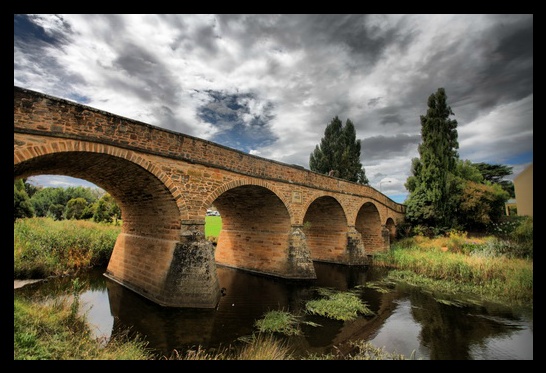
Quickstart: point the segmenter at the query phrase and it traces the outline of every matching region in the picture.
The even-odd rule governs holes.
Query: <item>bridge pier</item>
[[[204,239],[204,221],[183,221],[179,241],[165,240],[122,233],[118,237],[105,276],[148,299],[163,306],[187,308],[215,308],[221,296],[214,255],[215,248],[212,243]]]
[[[385,250],[389,250],[390,248],[390,240],[391,236],[390,231],[386,226],[387,225],[382,225],[381,228],[381,234],[383,241],[383,249]]]
[[[369,259],[365,252],[365,248],[362,240],[362,236],[360,232],[353,226],[349,226],[347,234],[347,263],[344,264],[353,265],[365,265],[369,264]]]
[[[289,239],[288,256],[288,263],[289,273],[293,275],[294,278],[311,279],[316,279],[316,275],[314,267],[307,244],[305,233],[303,231],[303,226],[293,225],[291,228]]]

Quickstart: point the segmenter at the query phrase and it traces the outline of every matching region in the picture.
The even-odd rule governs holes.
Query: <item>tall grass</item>
[[[387,252],[378,254],[374,258],[374,265],[390,267],[403,271],[409,271],[421,277],[421,280],[414,277],[412,281],[419,281],[423,284],[423,278],[436,281],[435,288],[452,289],[453,293],[462,291],[480,296],[500,303],[533,305],[533,259],[517,258],[503,254],[502,241],[494,237],[489,237],[482,239],[467,239],[457,235],[451,238],[442,237],[434,239],[429,239],[418,236],[404,239],[392,245],[391,250]],[[389,275],[402,277],[408,282],[408,276],[394,271]]]
[[[14,360],[149,360],[152,356],[145,342],[139,339],[130,339],[121,334],[110,339],[106,347],[93,338],[84,318],[73,313],[74,308],[67,299],[59,300],[52,303],[41,303],[15,297],[14,302]]]
[[[41,217],[17,219],[14,224],[14,278],[20,279],[35,278],[43,278],[71,274],[79,270],[97,266],[106,265],[112,253],[116,240],[122,228],[117,226],[81,220],[72,220],[56,221],[51,218]]]
[[[111,255],[117,238],[121,230],[120,226],[83,220],[69,220],[57,221],[48,217],[35,217],[31,218],[19,219],[14,222],[14,278],[19,279],[42,278],[72,274],[91,267],[106,266]],[[222,227],[222,221],[220,216],[206,216],[205,236],[215,242]]]

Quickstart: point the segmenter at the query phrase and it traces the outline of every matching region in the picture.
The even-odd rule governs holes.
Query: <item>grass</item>
[[[200,347],[194,350],[188,350],[184,355],[175,350],[171,356],[163,358],[169,360],[293,360],[290,349],[285,342],[278,339],[271,334],[258,334],[254,335],[242,344],[236,347],[230,346],[224,348],[214,353],[210,353]]]
[[[221,216],[206,216],[205,219],[205,236],[208,240],[215,241],[219,235],[220,231],[222,227],[222,221]]]
[[[42,217],[19,219],[14,222],[14,279],[33,279],[70,275],[91,267],[106,266],[113,251],[117,237],[121,231],[121,227],[112,224],[100,223],[84,220],[67,220],[57,221],[51,218]],[[206,216],[205,225],[205,237],[215,242],[220,232],[222,225],[221,216]]]
[[[533,303],[533,259],[512,257],[505,253],[506,248],[503,242],[493,237],[478,239],[467,239],[468,243],[459,241],[455,244],[442,238],[436,239],[427,239],[419,236],[405,239],[393,244],[390,251],[376,255],[374,259],[374,265],[389,267],[397,270],[389,272],[389,277],[401,281],[418,285],[451,294],[465,294],[508,305],[528,305]],[[448,250],[443,252],[442,248],[447,246]]]
[[[302,333],[300,326],[303,323],[312,326],[321,326],[312,322],[302,321],[301,317],[282,310],[271,310],[266,313],[263,318],[256,321],[254,325],[260,333],[279,333],[287,336],[294,335],[301,335]]]
[[[117,335],[110,339],[105,347],[98,341],[93,338],[84,318],[74,313],[75,307],[66,299],[43,303],[15,297],[14,302],[14,360],[148,360],[153,357],[146,348],[146,344],[138,339],[130,339],[125,335]]]
[[[27,218],[14,221],[14,278],[20,279],[41,278],[73,274],[79,270],[97,266],[105,266],[108,262],[114,247],[117,237],[121,231],[121,227],[113,225],[82,220],[70,220],[56,221],[51,218]]]
[[[306,304],[306,312],[330,318],[335,320],[348,321],[354,320],[360,315],[370,316],[374,314],[367,306],[364,302],[361,301],[357,295],[352,292],[341,292],[325,288],[318,288],[317,291],[323,298],[309,301]]]

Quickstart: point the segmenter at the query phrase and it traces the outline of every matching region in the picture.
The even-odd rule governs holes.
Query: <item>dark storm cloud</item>
[[[151,102],[160,100],[162,103],[174,106],[178,103],[177,98],[179,87],[177,84],[173,84],[176,80],[170,70],[166,68],[163,62],[143,47],[130,43],[125,43],[118,48],[119,53],[113,62],[113,68],[126,73],[129,91],[137,96],[142,100]]]
[[[461,123],[471,122],[483,112],[500,105],[527,97],[533,90],[533,22],[527,19],[523,19],[510,26],[506,25],[503,20],[513,15],[500,15],[500,24],[495,24],[485,30],[471,41],[464,37],[464,30],[461,31],[461,38],[446,45],[447,48],[441,48],[429,57],[422,69],[423,72],[434,72],[432,76],[428,73],[427,78],[440,83],[437,87],[444,87],[448,96],[448,102]],[[423,84],[428,84],[424,79]],[[497,16],[489,16],[493,19]]]
[[[408,135],[400,134],[393,136],[377,136],[371,137],[361,140],[361,159],[367,163],[373,163],[378,160],[382,160],[390,158],[402,156],[410,151],[416,150],[421,140],[421,135]]]
[[[219,53],[218,40],[219,38],[217,20],[212,16],[207,21],[194,28],[190,27],[191,19],[183,18],[178,15],[167,14],[169,15],[160,15],[160,19],[168,23],[174,31],[175,36],[170,44],[172,50],[182,53],[196,53],[213,58]]]

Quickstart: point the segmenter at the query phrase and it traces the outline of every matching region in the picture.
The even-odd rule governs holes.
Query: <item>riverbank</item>
[[[30,279],[26,280],[14,280],[14,289],[17,289],[29,284],[35,283],[41,281],[43,281],[39,279]]]

